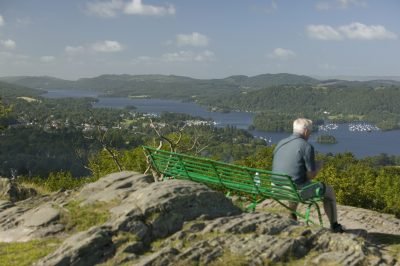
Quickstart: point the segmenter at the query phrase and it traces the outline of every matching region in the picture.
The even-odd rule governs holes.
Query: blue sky
[[[69,79],[92,77],[103,74],[171,74],[202,78],[221,78],[239,74],[251,76],[266,73],[288,73],[318,76],[400,76],[400,1],[396,0],[206,0],[45,0],[0,0],[0,76],[29,75],[46,75]]]

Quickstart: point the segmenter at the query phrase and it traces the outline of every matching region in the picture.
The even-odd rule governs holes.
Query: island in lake
[[[337,142],[336,138],[334,136],[325,134],[323,135],[319,135],[317,138],[317,143],[324,144],[336,144]]]

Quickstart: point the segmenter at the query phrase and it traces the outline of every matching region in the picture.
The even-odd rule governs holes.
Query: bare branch
[[[88,110],[90,114],[91,113],[93,119],[96,124],[96,128],[97,130],[98,136],[93,137],[91,138],[95,139],[100,142],[100,143],[104,150],[106,150],[116,165],[119,171],[123,171],[123,168],[118,159],[118,157],[110,147],[108,143],[106,141],[106,137],[108,133],[108,128],[107,128],[104,130],[102,130],[100,125],[101,125],[100,121],[95,118],[93,113],[91,110]]]

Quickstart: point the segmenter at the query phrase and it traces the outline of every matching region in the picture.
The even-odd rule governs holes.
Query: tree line
[[[282,125],[296,117],[301,116],[309,117],[315,120],[329,120],[333,122],[342,122],[365,121],[375,124],[383,130],[394,129],[399,128],[400,122],[400,86],[391,85],[384,87],[363,87],[339,85],[324,86],[318,85],[281,85],[262,89],[245,93],[238,93],[212,99],[208,99],[208,104],[222,108],[236,109],[257,112],[254,122],[255,128],[262,130],[284,131],[288,129]]]

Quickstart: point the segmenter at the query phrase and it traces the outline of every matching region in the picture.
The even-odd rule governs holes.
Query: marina
[[[364,132],[379,131],[380,129],[376,126],[371,124],[365,123],[351,123],[348,125],[349,131],[354,132]]]
[[[347,126],[348,130],[351,132],[365,132],[380,131],[379,127],[376,126],[369,123],[363,122],[353,122],[355,123],[342,124]],[[321,132],[327,132],[331,131],[336,130],[339,128],[340,124],[332,123],[326,123],[328,124],[320,125],[318,127],[318,131]]]

